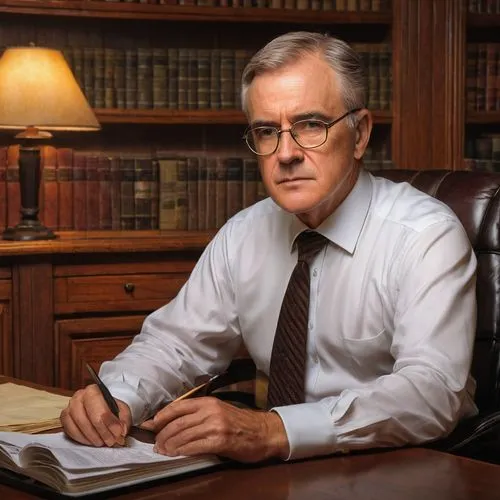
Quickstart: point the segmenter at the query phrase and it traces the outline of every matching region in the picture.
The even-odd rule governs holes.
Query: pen
[[[109,408],[113,414],[118,418],[119,416],[119,409],[117,404],[115,400],[109,391],[109,390],[105,385],[91,366],[86,362],[87,371],[88,370],[94,382],[99,388]]]

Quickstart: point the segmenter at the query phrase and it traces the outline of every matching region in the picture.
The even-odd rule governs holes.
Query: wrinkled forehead
[[[325,61],[317,56],[309,56],[275,70],[268,71],[255,77],[248,90],[247,99],[247,107],[250,120],[267,120],[271,115],[275,121],[277,116],[290,116],[309,112],[334,113],[343,110],[340,80],[336,74]]]

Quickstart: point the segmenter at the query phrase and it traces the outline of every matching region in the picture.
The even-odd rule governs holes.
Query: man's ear
[[[363,156],[368,145],[371,134],[373,123],[371,112],[368,109],[364,108],[356,114],[357,123],[355,135],[354,156],[355,160],[360,160]]]

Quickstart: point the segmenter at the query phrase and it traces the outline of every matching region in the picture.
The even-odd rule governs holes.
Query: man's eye
[[[311,130],[321,128],[324,126],[322,122],[314,120],[309,120],[302,122],[303,129],[309,129]]]
[[[258,139],[264,139],[269,138],[275,135],[275,129],[271,127],[260,127],[253,130],[253,132],[254,136]]]

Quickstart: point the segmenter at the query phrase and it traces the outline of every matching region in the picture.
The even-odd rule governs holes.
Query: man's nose
[[[280,135],[280,138],[277,152],[278,156],[278,160],[282,163],[288,163],[293,161],[301,154],[300,146],[297,144],[289,130],[283,130]]]

